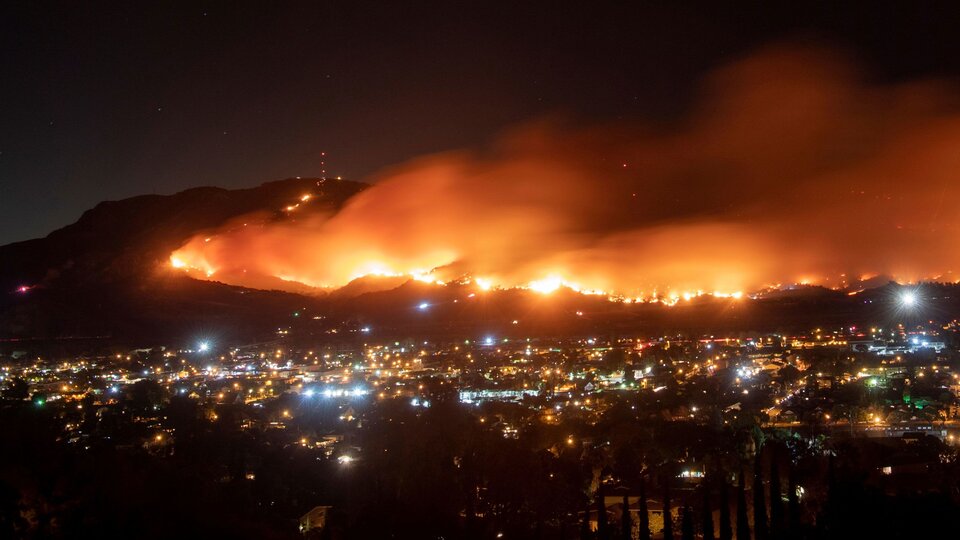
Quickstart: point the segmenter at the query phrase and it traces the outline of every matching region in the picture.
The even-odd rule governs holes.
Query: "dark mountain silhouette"
[[[281,209],[307,192],[314,195],[313,211],[334,210],[367,185],[354,182],[301,178],[271,182],[252,189],[230,190],[212,187],[193,188],[170,196],[148,195],[100,203],[75,222],[42,238],[0,246],[0,338],[72,338],[98,336],[163,339],[203,326],[232,327],[237,331],[261,333],[272,325],[268,319],[313,299],[275,291],[258,291],[194,280],[169,269],[168,260],[170,253],[195,234],[223,225],[236,217],[256,212],[266,212],[266,219],[286,219]],[[30,288],[25,294],[20,287]]]

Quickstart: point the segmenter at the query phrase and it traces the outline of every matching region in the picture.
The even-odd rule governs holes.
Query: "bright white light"
[[[418,304],[418,309],[423,310],[425,310],[429,308],[430,306],[430,304],[425,302]]]
[[[341,464],[345,465],[350,464],[353,460],[352,456],[347,455],[343,455],[338,457],[338,462]]]
[[[199,344],[199,351],[202,352],[207,352],[209,349],[209,343],[205,341]]]
[[[906,292],[901,295],[901,301],[904,305],[908,307],[912,307],[916,305],[918,300],[916,294],[912,292]]]
[[[315,391],[311,388],[304,391],[304,395],[309,398],[313,396],[315,392],[313,392]]]

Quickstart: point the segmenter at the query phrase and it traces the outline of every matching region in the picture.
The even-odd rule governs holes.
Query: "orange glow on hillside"
[[[480,153],[454,152],[417,159],[384,172],[333,215],[306,212],[317,194],[299,194],[278,212],[284,219],[241,218],[245,227],[228,227],[190,239],[170,256],[170,264],[196,277],[261,288],[338,288],[363,277],[406,278],[434,284],[470,282],[478,292],[522,287],[548,296],[563,288],[618,300],[674,304],[707,295],[735,299],[776,284],[807,284],[854,290],[860,285],[847,279],[912,281],[950,274],[960,263],[956,240],[960,227],[960,212],[949,202],[960,199],[960,184],[954,180],[960,165],[960,115],[950,104],[951,87],[935,83],[880,87],[864,85],[843,61],[816,49],[774,48],[716,71],[708,80],[691,117],[670,129],[623,125],[573,129],[548,121],[516,129]]]

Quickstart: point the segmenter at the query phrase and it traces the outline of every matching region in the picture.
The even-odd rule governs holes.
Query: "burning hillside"
[[[737,295],[780,284],[813,283],[840,288],[878,274],[904,281],[935,279],[953,282],[960,255],[952,246],[960,224],[960,184],[954,179],[960,160],[960,116],[944,83],[926,81],[883,87],[866,84],[843,58],[819,49],[780,47],[763,51],[713,72],[685,119],[669,126],[610,125],[574,128],[557,121],[543,121],[517,128],[481,152],[458,151],[419,158],[380,173],[339,211],[309,211],[322,182],[280,209],[289,218],[275,221],[254,214],[187,242],[170,257],[174,266],[190,270],[195,277],[248,286],[302,290],[304,286],[337,289],[362,276],[405,276],[429,282],[473,282],[479,289],[526,287],[546,294],[560,287],[630,299],[677,299],[702,294]]]

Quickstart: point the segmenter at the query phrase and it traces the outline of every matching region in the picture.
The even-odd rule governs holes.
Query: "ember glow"
[[[700,98],[683,121],[667,127],[614,125],[573,128],[560,122],[543,121],[514,130],[481,153],[453,152],[417,159],[384,172],[333,216],[304,212],[317,199],[307,192],[284,209],[291,219],[268,223],[245,216],[251,227],[230,227],[194,238],[171,255],[170,263],[199,277],[250,286],[300,290],[307,287],[337,288],[363,276],[406,277],[429,282],[474,283],[478,289],[524,287],[546,295],[562,287],[620,298],[672,302],[705,294],[737,298],[745,293],[782,284],[805,283],[852,288],[861,277],[880,275],[907,281],[930,279],[953,281],[960,254],[955,245],[960,219],[960,181],[960,115],[949,99],[951,87],[931,81],[880,87],[860,83],[857,72],[845,60],[820,49],[780,47],[765,50],[719,70],[705,81]]]

